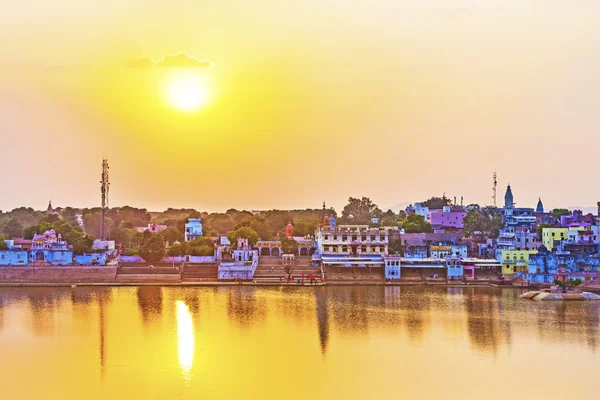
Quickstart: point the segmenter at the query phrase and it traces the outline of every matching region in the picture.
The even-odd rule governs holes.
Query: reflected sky
[[[600,330],[600,305],[592,302],[542,303],[519,299],[520,290],[483,288],[370,287],[255,288],[249,287],[179,288],[142,287],[138,288],[0,288],[0,378],[6,398],[125,399],[136,398],[282,398],[300,399],[311,398],[368,398],[376,395],[397,398],[400,384],[405,397],[467,399],[484,390],[487,398],[496,399],[519,395],[530,398],[569,397],[569,386],[548,378],[547,367],[560,360],[561,365],[569,364],[561,379],[577,386],[582,394],[595,392],[586,389],[600,359],[597,349]],[[513,382],[501,391],[489,391],[489,386],[499,381]],[[528,380],[513,380],[516,372],[527,366]],[[534,381],[545,382],[540,387],[529,384]],[[471,390],[463,391],[467,381]]]

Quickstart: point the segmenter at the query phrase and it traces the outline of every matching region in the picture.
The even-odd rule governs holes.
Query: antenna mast
[[[103,159],[102,168],[101,192],[101,223],[100,240],[106,240],[109,235],[108,230],[108,224],[106,224],[106,212],[109,207],[109,185],[110,187],[109,178],[109,167],[107,159]]]
[[[493,177],[493,185],[494,183],[493,192],[493,200],[494,208],[496,208],[497,202],[497,174],[498,173],[494,172]]]

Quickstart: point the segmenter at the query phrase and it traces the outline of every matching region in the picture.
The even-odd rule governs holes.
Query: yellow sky
[[[466,202],[491,203],[491,173],[498,171],[502,195],[507,182],[511,182],[518,206],[533,206],[540,195],[547,206],[593,205],[600,197],[600,187],[589,184],[600,164],[598,94],[600,87],[600,5],[590,0],[581,0],[575,5],[560,1],[499,1],[453,0],[345,2],[335,1],[151,1],[147,0],[88,2],[65,0],[46,2],[8,0],[0,14],[0,138],[4,173],[0,210],[25,205],[42,208],[50,198],[55,205],[95,206],[98,202],[101,158],[107,157],[111,165],[111,204],[152,208],[193,207],[200,209],[318,207],[322,199],[339,208],[348,196],[368,195],[383,208],[445,192],[448,196],[464,196]],[[182,74],[198,75],[210,89],[210,102],[198,112],[180,112],[165,101],[164,81]],[[215,68],[185,69],[124,69],[126,61],[146,56],[155,60],[184,51],[197,59],[215,62]]]

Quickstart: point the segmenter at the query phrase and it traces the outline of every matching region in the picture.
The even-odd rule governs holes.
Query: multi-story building
[[[343,225],[337,226],[332,224],[328,229],[319,228],[316,233],[315,240],[317,251],[315,255],[326,266],[349,267],[381,267],[384,265],[383,260],[383,256],[388,254],[389,234],[387,229],[371,228],[367,225]]]
[[[568,228],[563,228],[550,227],[542,229],[542,244],[551,252],[555,247],[555,242],[560,241],[566,240],[568,237]]]
[[[532,249],[536,249],[542,245],[542,241],[539,239],[536,231],[530,231],[529,229],[522,227],[508,227],[499,234],[497,241],[497,250],[514,250],[523,249],[527,250]]]
[[[431,224],[434,230],[452,229],[463,229],[464,227],[463,220],[466,215],[466,211],[457,208],[453,210],[450,206],[446,206],[441,210],[437,210],[430,212],[428,220]]]
[[[532,254],[536,254],[538,250],[502,250],[500,258],[497,260],[502,263],[502,273],[507,275],[511,275],[517,272],[526,273],[528,272],[528,268],[529,256]]]
[[[185,224],[185,241],[188,242],[192,240],[197,238],[202,237],[203,233],[201,219],[199,218],[188,218],[188,223]]]

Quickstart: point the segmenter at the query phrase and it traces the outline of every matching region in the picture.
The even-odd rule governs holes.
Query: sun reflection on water
[[[192,377],[191,371],[193,364],[195,346],[194,329],[192,317],[188,307],[183,301],[177,301],[176,305],[177,321],[178,358],[183,377],[189,382]]]

